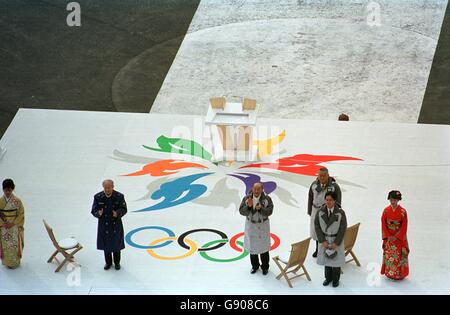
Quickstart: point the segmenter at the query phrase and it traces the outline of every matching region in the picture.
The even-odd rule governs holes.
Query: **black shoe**
[[[255,274],[259,268],[252,268],[251,270],[251,274]]]
[[[268,269],[264,270],[263,271],[263,275],[267,275],[268,273]]]
[[[331,280],[327,280],[327,279],[323,282],[323,286],[328,286],[331,282]]]
[[[106,264],[105,263],[104,270],[109,270],[111,266],[112,265]]]
[[[121,268],[120,264],[115,264],[115,270],[120,270]]]
[[[334,287],[338,287],[339,285],[339,281],[335,282],[333,281],[332,287],[333,286]]]
[[[316,250],[312,255],[313,258],[316,258],[318,253],[317,252]]]

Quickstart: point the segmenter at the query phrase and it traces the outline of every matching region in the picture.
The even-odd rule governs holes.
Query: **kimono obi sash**
[[[395,220],[387,219],[387,228],[394,231],[398,231],[400,229],[401,221],[397,220]]]
[[[18,211],[20,209],[10,209],[6,210],[4,209],[0,209],[0,220],[2,219],[6,219],[8,222],[8,218],[10,220],[14,220],[18,215],[19,214]]]

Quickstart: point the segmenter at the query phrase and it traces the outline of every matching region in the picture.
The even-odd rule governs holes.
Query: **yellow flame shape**
[[[258,158],[262,158],[263,157],[271,154],[273,150],[273,146],[277,145],[283,141],[286,135],[286,133],[284,129],[279,135],[268,139],[259,140],[255,140],[254,143],[257,147],[257,154]]]

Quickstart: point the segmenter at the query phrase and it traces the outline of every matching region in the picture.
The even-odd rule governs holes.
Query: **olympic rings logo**
[[[204,228],[190,230],[177,237],[173,231],[167,228],[159,226],[144,226],[131,231],[126,235],[125,239],[128,244],[133,247],[146,250],[148,254],[154,258],[161,260],[177,260],[186,258],[198,252],[204,259],[215,262],[224,263],[236,261],[244,258],[249,254],[247,250],[244,249],[244,243],[238,239],[244,236],[244,232],[239,233],[230,238],[223,232],[219,230]],[[168,236],[154,240],[148,245],[141,245],[134,242],[132,238],[135,234],[145,230],[159,230],[165,232]],[[154,250],[159,248],[166,247],[175,241],[177,241],[178,245],[187,250],[187,252],[178,256],[164,256],[157,254]],[[200,247],[198,247],[197,243],[186,237],[197,232],[210,232],[221,237],[220,239],[213,240],[204,244]],[[212,257],[208,252],[218,249],[226,245],[228,243],[230,247],[241,254],[227,259]],[[269,233],[273,242],[271,246],[270,250],[276,249],[280,244],[280,240],[278,236],[272,233]]]

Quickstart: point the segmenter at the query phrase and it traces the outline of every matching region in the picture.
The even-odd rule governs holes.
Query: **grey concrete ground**
[[[418,118],[447,2],[443,0],[423,1],[331,1],[203,0],[195,15],[186,37],[152,107],[152,112],[169,113],[205,114],[209,97],[223,95],[227,97],[240,96],[256,98],[261,105],[260,116],[308,119],[335,119],[341,111],[348,113],[352,120],[404,122],[416,123]]]
[[[82,28],[71,28],[66,25],[67,0],[0,0],[0,136],[5,131],[19,107],[87,110],[148,112],[153,104],[152,112],[205,114],[208,98],[215,95],[256,97],[262,106],[261,116],[295,118],[334,119],[341,110],[350,114],[352,120],[417,122],[443,18],[447,0],[396,1],[268,0],[196,0],[81,0]],[[436,69],[431,74],[420,121],[431,123],[450,123],[449,114],[441,114],[450,102],[448,75],[449,60],[448,47],[450,41],[447,27],[441,35],[441,44],[434,62]]]
[[[170,66],[200,0],[80,0],[81,12],[81,27],[68,27],[66,23],[67,12],[66,5],[71,1],[59,0],[0,0],[0,134],[1,136],[19,107],[111,111],[125,111],[148,112]],[[135,86],[135,82],[145,85],[145,89],[132,89],[133,98],[121,96],[120,90],[113,90],[113,85],[128,93],[122,75],[115,81],[116,76],[133,58],[152,49],[154,55],[146,53],[153,61],[133,77],[128,84]]]
[[[424,99],[419,118],[419,123],[438,124],[450,124],[450,5],[447,6],[445,19],[441,30],[440,37],[434,58],[432,69],[430,74]]]

